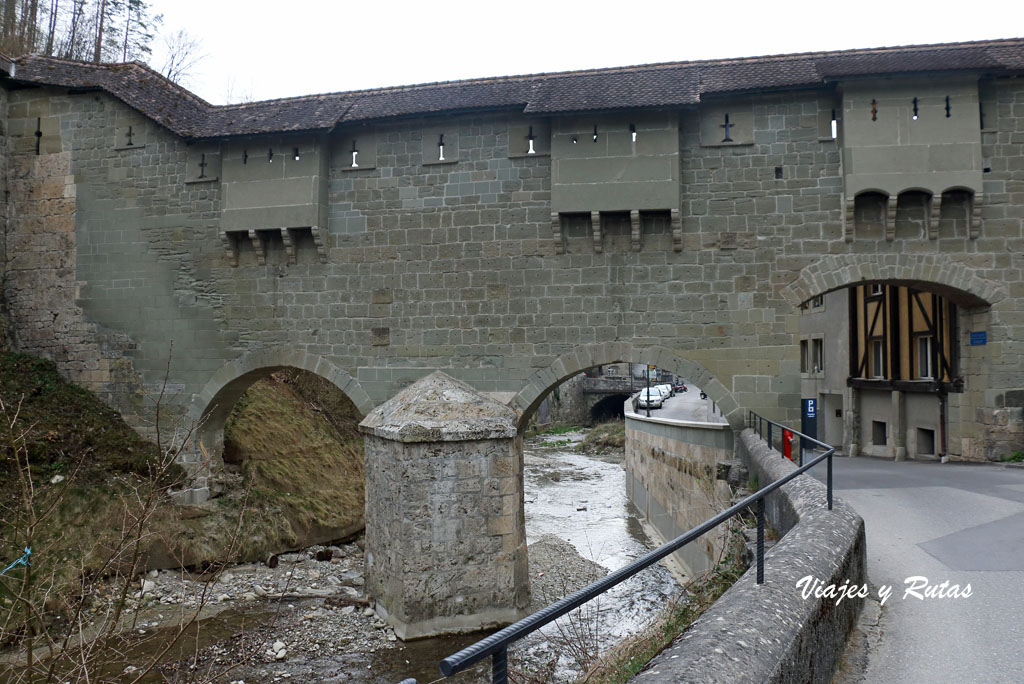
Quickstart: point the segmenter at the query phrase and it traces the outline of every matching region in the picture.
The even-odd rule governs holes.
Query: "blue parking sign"
[[[805,399],[805,416],[808,418],[816,418],[816,399]]]

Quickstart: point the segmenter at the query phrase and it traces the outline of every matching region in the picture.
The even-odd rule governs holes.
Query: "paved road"
[[[896,462],[867,458],[837,458],[834,465],[836,493],[860,512],[866,523],[868,568],[874,595],[883,584],[894,588],[891,596],[881,609],[877,643],[868,645],[866,666],[859,680],[869,684],[1024,683],[1024,469],[984,465]],[[920,600],[905,594],[907,577],[924,576],[932,586],[945,582],[971,588],[971,597]]]
[[[669,398],[660,409],[651,409],[651,417],[679,420],[711,422],[728,422],[716,410],[713,403],[710,399],[704,400],[700,399],[700,389],[689,385],[689,391]],[[646,409],[639,409],[636,413],[646,417]]]

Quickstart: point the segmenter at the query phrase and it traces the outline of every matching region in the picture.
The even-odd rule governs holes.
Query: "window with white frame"
[[[935,376],[932,362],[933,342],[933,337],[930,335],[922,335],[917,337],[917,343],[916,347],[917,353],[917,370],[919,379],[931,379]]]
[[[871,373],[873,378],[885,378],[884,340],[880,339],[875,339],[871,341]]]

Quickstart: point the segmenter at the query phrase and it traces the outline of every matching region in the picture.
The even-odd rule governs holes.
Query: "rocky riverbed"
[[[438,679],[438,660],[479,639],[480,635],[401,642],[387,625],[374,614],[364,590],[364,558],[360,541],[336,546],[318,546],[278,556],[275,568],[262,563],[231,566],[216,574],[198,577],[177,571],[156,571],[143,578],[130,602],[141,610],[135,626],[140,643],[138,664],[162,649],[180,616],[204,608],[198,634],[189,633],[175,653],[176,661],[162,665],[147,681],[181,680],[189,674],[224,682],[353,682],[357,684],[395,684],[406,677],[417,677],[422,684]],[[583,433],[529,439],[526,446],[526,505],[531,583],[535,610],[595,580],[635,558],[649,547],[634,513],[626,501],[621,456],[592,457],[575,451]],[[679,588],[666,569],[655,567],[519,645],[512,651],[512,666],[540,677],[570,678],[580,663],[632,631],[638,630]],[[487,664],[446,681],[487,682]]]

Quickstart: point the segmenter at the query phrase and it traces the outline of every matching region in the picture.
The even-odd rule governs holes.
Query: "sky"
[[[338,0],[149,0],[154,14],[164,14],[163,35],[183,28],[201,41],[203,58],[184,85],[209,102],[216,104],[430,82],[676,61],[741,57],[813,51],[1024,37],[1024,3],[1019,0],[985,0],[983,12],[945,0],[864,0],[852,2],[761,0],[623,2],[546,0],[478,1]],[[158,37],[150,64],[159,70],[164,61],[164,49]]]

